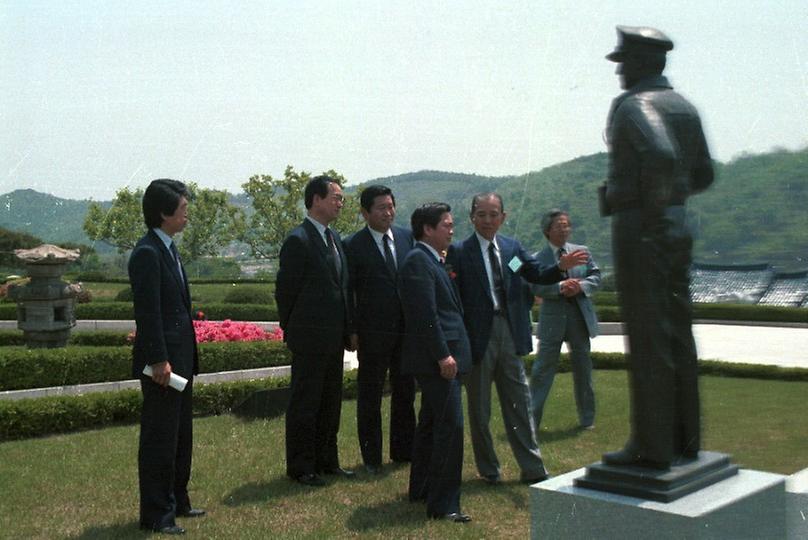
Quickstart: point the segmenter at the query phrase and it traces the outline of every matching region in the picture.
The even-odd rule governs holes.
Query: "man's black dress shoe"
[[[670,463],[651,460],[646,459],[639,454],[625,448],[620,450],[603,454],[602,459],[604,463],[617,466],[636,466],[650,468],[660,470],[666,470],[670,469]]]
[[[206,511],[202,509],[190,508],[186,510],[177,511],[176,515],[179,517],[185,517],[192,518],[201,517],[205,515]]]
[[[144,530],[148,530],[156,533],[170,535],[180,535],[185,534],[186,530],[183,528],[176,525],[167,526],[163,527],[154,527],[141,524],[140,528]]]
[[[469,515],[459,512],[454,513],[442,514],[433,515],[429,515],[431,519],[441,520],[445,520],[450,521],[456,523],[466,523],[471,521],[471,517]]]
[[[529,477],[524,477],[520,480],[523,483],[531,485],[537,483],[542,482],[550,478],[549,474],[545,473],[545,474],[539,476]]]
[[[344,469],[340,467],[335,467],[331,468],[326,468],[320,471],[321,474],[328,475],[337,475],[342,476],[345,478],[350,478],[355,477],[356,473],[353,471]]]
[[[366,464],[365,467],[366,472],[371,475],[379,475],[382,471],[382,466],[380,465],[376,465]]]
[[[325,484],[324,480],[319,476],[312,473],[303,474],[295,478],[296,482],[309,486],[324,486]]]

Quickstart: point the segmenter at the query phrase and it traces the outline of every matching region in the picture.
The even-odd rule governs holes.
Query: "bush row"
[[[122,346],[128,344],[127,338],[128,332],[115,331],[111,330],[98,330],[94,331],[75,331],[71,333],[68,342],[69,345],[99,346]],[[0,347],[13,346],[25,346],[24,333],[17,329],[0,329]],[[2,355],[2,350],[0,350],[0,355]]]
[[[108,277],[105,273],[97,271],[89,271],[76,274],[66,274],[63,279],[73,281],[107,283],[129,283],[128,277]],[[192,277],[188,280],[192,284],[273,284],[275,279],[249,278],[225,279],[205,278],[197,278]]]
[[[65,348],[51,349],[28,349],[20,347],[7,347],[0,351],[0,391],[116,381],[131,379],[131,346],[70,346]],[[200,370],[204,373],[285,365],[291,364],[291,356],[283,343],[276,341],[254,341],[250,342],[226,342],[204,343],[199,345]]]
[[[59,396],[11,401],[0,401],[0,441],[13,440],[123,424],[132,424],[139,421],[142,398],[139,390],[123,390],[116,392],[107,392],[74,396]],[[193,407],[195,416],[207,416],[227,413],[253,393],[259,390],[289,386],[290,377],[280,377],[199,385],[194,388]],[[343,398],[352,399],[356,397],[356,370],[344,373]]]
[[[194,312],[202,311],[208,320],[222,320],[226,319],[244,321],[273,321],[278,319],[277,309],[274,305],[258,304],[205,303],[192,306]],[[133,304],[129,302],[92,302],[90,303],[76,305],[76,318],[80,320],[134,320]],[[17,320],[17,313],[15,304],[0,304],[0,320]]]
[[[116,424],[131,424],[138,421],[141,403],[140,393],[137,389],[76,396],[63,396],[13,401],[0,401],[0,441],[10,440],[103,427]],[[290,381],[288,377],[198,385],[194,390],[194,414],[198,416],[218,415],[228,412],[254,392],[258,390],[288,386]],[[729,363],[713,361],[700,361],[700,373],[706,375],[796,381],[808,381],[808,369]],[[612,370],[625,369],[627,363],[624,355],[619,353],[592,353],[594,368]],[[343,374],[343,399],[352,399],[356,397],[356,369]],[[571,368],[568,354],[562,354],[559,371],[568,372]],[[528,373],[535,359],[535,354],[525,358]]]

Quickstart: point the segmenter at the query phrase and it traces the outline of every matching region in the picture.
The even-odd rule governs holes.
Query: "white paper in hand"
[[[180,392],[183,391],[188,381],[187,379],[183,377],[172,372],[170,375],[168,386]],[[147,364],[143,370],[143,374],[147,376],[147,377],[151,377],[153,373],[151,366]]]

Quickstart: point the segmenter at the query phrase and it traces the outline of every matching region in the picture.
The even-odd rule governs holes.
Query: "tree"
[[[190,263],[206,255],[217,255],[219,250],[241,235],[244,227],[244,215],[242,210],[229,203],[227,191],[200,189],[191,181],[188,186],[192,201],[188,211],[189,222],[185,230],[177,238],[177,246],[185,262]],[[84,230],[92,240],[105,242],[117,247],[119,252],[123,253],[133,248],[138,240],[147,231],[143,221],[141,205],[143,189],[131,191],[127,186],[116,192],[111,208],[105,211],[99,203],[92,203],[88,209],[83,226]]]
[[[285,169],[283,178],[276,179],[269,175],[254,175],[242,186],[251,199],[254,212],[240,239],[250,246],[253,256],[260,258],[269,258],[277,256],[280,246],[290,231],[302,221],[305,215],[304,200],[304,189],[311,177],[311,173],[304,171],[296,172],[291,164]],[[340,217],[334,225],[335,229],[342,233],[351,232],[357,228],[359,223],[358,200],[345,193],[345,202]],[[342,187],[346,182],[345,178],[332,170],[323,173],[335,179]]]
[[[118,248],[119,253],[132,249],[138,240],[146,231],[141,212],[141,204],[143,193],[142,188],[131,191],[127,186],[117,191],[111,207],[105,211],[97,201],[90,204],[84,221],[83,228],[88,237],[94,241],[103,241]]]
[[[218,255],[220,250],[244,234],[245,218],[243,210],[229,203],[229,194],[225,191],[206,189],[199,189],[197,185],[191,182],[188,186],[193,204],[189,204],[188,215],[189,222],[177,243],[184,262],[190,263],[204,256],[213,256]]]

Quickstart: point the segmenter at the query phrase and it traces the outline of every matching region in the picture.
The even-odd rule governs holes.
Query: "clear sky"
[[[744,152],[764,152],[776,147],[798,149],[808,145],[808,8],[807,0],[753,1],[466,1],[246,1],[0,0],[0,193],[26,187],[68,198],[110,199],[117,188],[145,186],[152,178],[169,177],[236,192],[253,173],[281,175],[287,164],[316,173],[333,168],[353,182],[425,169],[496,175],[519,174],[606,149],[602,135],[610,100],[620,91],[613,64],[603,58],[616,44],[615,24],[656,26],[675,40],[666,71],[675,87],[691,99],[701,112],[714,156],[724,162]]]

